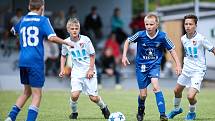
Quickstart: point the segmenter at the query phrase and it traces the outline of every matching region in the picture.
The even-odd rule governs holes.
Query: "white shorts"
[[[85,78],[71,78],[71,88],[72,86],[71,92],[78,91],[80,91],[87,95],[98,96],[97,82],[97,78],[95,77],[94,77],[90,79],[88,79],[84,77]]]
[[[182,73],[178,78],[177,83],[183,86],[185,86],[189,88],[190,87],[192,87],[196,89],[200,92],[201,84],[202,81],[205,74],[205,71],[201,70],[203,71],[184,71],[183,69]]]

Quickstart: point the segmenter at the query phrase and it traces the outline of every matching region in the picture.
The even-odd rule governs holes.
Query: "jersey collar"
[[[195,31],[191,38],[188,38],[188,37],[187,33],[186,36],[188,39],[192,39],[193,38],[197,35],[197,32]]]
[[[28,15],[40,15],[34,12],[29,12]]]
[[[159,31],[157,28],[155,35],[152,37],[149,35],[147,31],[146,30],[146,34],[150,39],[154,39],[157,35]]]

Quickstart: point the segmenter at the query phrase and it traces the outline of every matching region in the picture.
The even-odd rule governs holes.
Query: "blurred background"
[[[97,55],[96,64],[98,72],[98,78],[99,88],[110,88],[121,89],[136,88],[135,69],[134,65],[136,50],[136,45],[134,44],[129,47],[129,58],[132,63],[128,68],[122,68],[120,59],[121,57],[123,44],[126,38],[138,31],[145,29],[144,20],[145,15],[149,12],[154,12],[158,14],[160,18],[160,29],[168,34],[169,38],[173,41],[176,46],[176,50],[182,63],[183,59],[183,49],[179,38],[185,33],[183,27],[183,16],[194,12],[199,17],[198,27],[198,31],[204,35],[215,45],[215,0],[135,0],[89,0],[46,0],[45,16],[49,17],[55,31],[58,36],[64,39],[68,37],[68,34],[65,26],[68,19],[72,17],[78,17],[81,23],[81,33],[90,37],[95,48]],[[0,90],[20,89],[19,78],[18,60],[19,46],[19,42],[10,32],[11,27],[19,21],[21,17],[25,15],[28,11],[28,0],[0,0]],[[70,67],[70,60],[69,60],[65,69],[68,76],[62,79],[58,78],[60,53],[61,46],[44,41],[45,51],[45,56],[44,60],[46,64],[45,75],[46,73],[46,87],[49,89],[65,89],[70,88],[69,79]],[[161,72],[161,85],[168,87],[172,87],[175,85],[177,78],[174,72],[174,64],[170,56],[167,51],[162,61]],[[206,52],[208,69],[207,73],[204,80],[203,87],[211,86],[215,85],[215,58],[212,53]]]

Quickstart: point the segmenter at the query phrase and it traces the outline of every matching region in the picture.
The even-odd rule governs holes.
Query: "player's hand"
[[[72,42],[67,42],[67,45],[71,47],[72,48],[74,48],[74,46]]]
[[[65,71],[64,70],[59,73],[59,77],[61,77],[61,78],[65,75]]]
[[[87,72],[87,75],[86,75],[88,79],[90,79],[94,76],[94,72],[93,69],[89,69]]]
[[[181,66],[176,66],[176,73],[175,71],[176,75],[180,76],[179,75],[182,73],[182,69]]]
[[[128,61],[127,57],[122,57],[122,64],[123,66],[127,66],[127,64],[130,64],[129,59]]]

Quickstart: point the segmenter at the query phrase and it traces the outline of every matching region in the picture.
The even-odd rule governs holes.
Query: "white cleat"
[[[12,121],[12,120],[9,116],[6,120],[5,118],[5,121]]]

